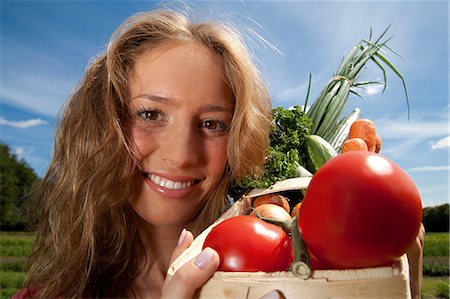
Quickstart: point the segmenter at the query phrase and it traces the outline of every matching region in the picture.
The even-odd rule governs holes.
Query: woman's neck
[[[174,249],[177,245],[178,239],[183,227],[151,227],[140,229],[139,233],[145,250],[146,255],[156,262],[160,263],[165,261],[167,264],[167,269],[169,266],[170,258]]]
[[[139,298],[159,298],[161,289],[163,285],[167,271],[170,265],[172,253],[177,245],[178,239],[183,227],[170,226],[164,227],[158,227],[145,223],[141,223],[139,230],[139,235],[144,249],[145,257],[139,266],[138,275],[135,280],[134,287],[133,287]]]

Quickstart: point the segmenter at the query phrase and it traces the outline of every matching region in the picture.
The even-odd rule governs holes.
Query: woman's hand
[[[210,248],[205,248],[199,255],[179,268],[171,279],[167,277],[161,292],[161,299],[189,299],[193,298],[196,289],[202,286],[214,273],[216,271],[220,261],[219,256],[216,251]],[[180,240],[171,257],[171,263],[185,250],[190,246],[193,241],[193,237],[192,233],[188,231],[184,231],[180,237]],[[274,290],[259,298],[262,299],[285,299],[285,296],[279,290]]]
[[[220,262],[219,256],[216,251],[210,248],[205,248],[199,255],[185,264],[177,270],[171,279],[166,278],[165,282],[162,289],[161,294],[161,299],[171,299],[175,298],[180,299],[192,299],[196,289],[203,285],[215,272]],[[185,250],[190,246],[193,241],[193,236],[191,232],[187,231],[183,231],[178,245],[175,249],[171,257],[171,263]]]
[[[410,283],[412,299],[421,298],[422,287],[423,255],[423,247],[425,231],[423,223],[420,228],[419,233],[414,244],[408,249],[407,254],[409,264],[410,276]]]

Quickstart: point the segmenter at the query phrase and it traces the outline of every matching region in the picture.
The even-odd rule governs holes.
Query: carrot
[[[343,153],[350,151],[368,151],[368,147],[366,142],[362,139],[360,138],[351,138],[353,139],[348,139],[344,142],[342,146],[341,151]]]
[[[300,202],[296,204],[293,208],[291,212],[291,216],[293,217],[297,216],[300,208],[302,204],[302,202]]]
[[[375,152],[378,153],[380,152],[382,145],[382,141],[381,137],[377,132],[376,137],[376,145]]]
[[[375,152],[376,146],[376,130],[375,125],[371,120],[367,119],[357,119],[352,125],[350,129],[349,135],[349,139],[358,138],[359,138],[363,139],[366,143],[369,151]]]

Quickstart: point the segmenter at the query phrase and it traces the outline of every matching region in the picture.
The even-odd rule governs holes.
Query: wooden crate
[[[258,298],[273,290],[279,290],[287,299],[294,298],[406,298],[411,298],[409,280],[409,269],[406,255],[403,255],[394,266],[347,270],[320,270],[312,271],[311,278],[303,279],[296,276],[291,272],[276,272],[272,273],[258,272],[254,273],[242,272],[225,272],[217,271],[206,284],[197,291],[195,298],[206,299],[244,299]],[[173,276],[177,269],[200,253],[205,239],[213,227],[224,220],[237,215],[245,214],[253,198],[262,195],[293,190],[306,189],[311,178],[297,178],[279,182],[266,189],[255,190],[244,196],[231,207],[214,223],[196,237],[193,243],[171,266],[168,271],[168,276]]]

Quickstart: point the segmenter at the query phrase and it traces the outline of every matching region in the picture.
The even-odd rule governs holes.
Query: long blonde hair
[[[202,43],[211,49],[223,63],[225,78],[234,94],[235,105],[233,118],[229,134],[228,161],[221,183],[209,196],[203,209],[197,217],[195,232],[199,232],[216,219],[226,207],[225,196],[231,181],[237,181],[249,174],[254,174],[261,170],[265,157],[271,123],[272,110],[268,92],[244,44],[236,31],[225,25],[211,22],[193,23],[183,14],[168,10],[139,13],[125,21],[113,35],[106,51],[92,62],[67,104],[57,126],[53,159],[32,206],[38,218],[36,239],[26,285],[38,288],[38,295],[42,297],[125,297],[130,295],[129,285],[137,273],[137,264],[143,257],[143,252],[137,232],[136,215],[128,203],[133,194],[133,182],[139,166],[130,149],[129,141],[121,125],[129,118],[128,74],[140,54],[164,43],[189,40]]]

